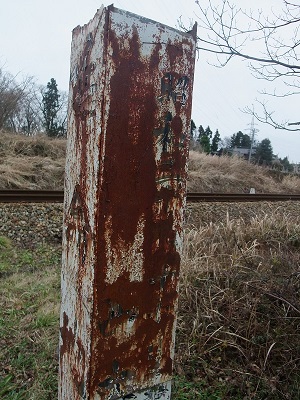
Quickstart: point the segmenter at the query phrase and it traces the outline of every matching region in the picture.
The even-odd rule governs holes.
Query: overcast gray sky
[[[87,23],[101,5],[101,1],[91,0],[16,0],[10,1],[0,0],[0,65],[4,65],[6,70],[21,77],[27,75],[35,76],[39,84],[45,85],[52,77],[56,79],[59,89],[68,90],[71,37],[72,28]],[[259,81],[252,77],[245,62],[238,60],[231,62],[224,68],[216,68],[207,63],[213,59],[207,53],[199,52],[196,65],[193,105],[193,119],[198,127],[201,123],[205,128],[208,124],[214,132],[218,128],[222,138],[230,136],[240,130],[248,134],[252,117],[239,110],[256,103],[254,99],[259,96],[258,91],[266,87],[272,90],[273,86],[268,85],[263,81]],[[174,27],[178,27],[177,21],[181,17],[188,26],[190,19],[197,20],[198,7],[193,0],[116,0],[113,5]],[[257,140],[269,138],[273,146],[273,151],[281,157],[288,156],[291,162],[300,162],[300,132],[279,131],[261,123],[256,123],[255,128],[260,130],[256,135]],[[300,117],[296,101],[297,97],[278,100],[270,99],[269,107],[276,112],[278,120],[298,121]],[[268,14],[273,6],[282,4],[282,0],[251,0],[251,8],[256,9],[261,8]],[[249,0],[235,0],[240,7],[249,7]],[[102,1],[106,7],[112,1]]]

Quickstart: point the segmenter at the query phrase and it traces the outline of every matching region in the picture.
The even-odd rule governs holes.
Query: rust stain
[[[62,382],[66,383],[68,374],[72,375],[73,388],[69,391],[75,399],[121,399],[171,380],[172,373],[182,233],[183,207],[185,201],[189,129],[191,109],[195,40],[190,36],[110,6],[103,10],[101,44],[97,42],[100,29],[93,19],[92,26],[78,27],[73,33],[75,42],[81,46],[71,77],[70,117],[72,133],[68,156],[73,163],[68,172],[70,191],[65,203],[65,290],[76,291],[70,305],[65,298],[62,308],[60,349]],[[160,399],[169,398],[164,384],[160,389]],[[100,69],[97,63],[100,51],[102,55]],[[71,285],[67,280],[72,265]],[[60,399],[71,398],[64,393]]]

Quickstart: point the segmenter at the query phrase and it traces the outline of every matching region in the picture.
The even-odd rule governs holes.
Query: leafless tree
[[[25,91],[21,102],[18,110],[15,116],[17,131],[27,135],[33,135],[37,133],[42,131],[42,116],[40,103],[41,103],[40,87],[32,80]]]
[[[281,92],[276,91],[270,92],[264,91],[260,92],[265,96],[286,97],[300,94],[300,3],[282,0],[282,7],[279,11],[273,8],[268,16],[261,10],[244,10],[227,0],[200,0],[196,1],[199,11],[197,15],[198,23],[198,49],[215,54],[216,58],[215,66],[222,67],[229,63],[234,58],[241,58],[248,61],[252,73],[256,78],[274,82],[281,81],[280,85],[285,89]],[[262,109],[262,114],[255,113],[252,108],[246,108],[245,111],[253,115],[260,121],[268,124],[278,129],[284,129],[293,131],[300,130],[300,122],[294,121],[286,121],[278,122],[274,116],[274,113],[268,110],[265,100],[258,100]]]
[[[43,98],[46,88],[46,86],[38,85],[33,77],[26,77],[22,79],[20,84],[17,80],[17,77],[4,70],[4,68],[0,66],[0,130],[22,133],[28,135],[33,135],[44,130],[43,102]],[[59,136],[66,136],[67,106],[67,93],[63,91],[59,91],[59,102],[57,112],[57,123],[60,129]]]
[[[0,129],[4,129],[16,131],[15,123],[14,118],[19,109],[20,103],[24,96],[24,86],[18,84],[13,76],[7,72],[4,71],[3,68],[0,68]]]
[[[25,77],[18,83],[17,78],[0,67],[0,130],[4,130],[14,132],[20,132],[28,134],[32,134],[37,131],[40,125],[38,121],[39,120],[38,113],[39,112],[37,103],[35,99],[36,95],[36,85],[33,77]]]

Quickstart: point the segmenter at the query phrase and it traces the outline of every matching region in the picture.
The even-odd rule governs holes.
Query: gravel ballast
[[[25,248],[33,248],[44,243],[61,244],[62,234],[63,204],[33,203],[27,204],[23,203],[13,204],[2,203],[0,206],[0,236],[5,236],[11,239],[15,245]],[[256,216],[260,216],[271,215],[276,211],[284,210],[289,212],[292,218],[299,219],[300,211],[300,202],[296,201],[288,201],[284,202],[276,202],[220,203],[188,203],[186,211],[186,225],[198,227],[202,224],[207,223],[221,221],[226,221],[227,218],[232,219],[242,218],[247,221]]]
[[[0,230],[0,236],[7,236],[16,245],[23,248],[33,248],[44,243],[59,244],[61,243],[62,235],[63,204],[51,203],[2,203],[0,206],[0,219],[1,223]]]

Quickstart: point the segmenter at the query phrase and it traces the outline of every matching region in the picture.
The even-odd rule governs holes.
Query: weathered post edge
[[[68,126],[68,138],[65,186],[60,339],[59,400],[90,399],[135,399],[139,400],[170,399],[175,336],[178,284],[182,238],[183,208],[185,203],[188,151],[196,41],[196,27],[189,33],[183,33],[158,23],[113,7],[101,8],[88,24],[74,29],[72,42]]]

